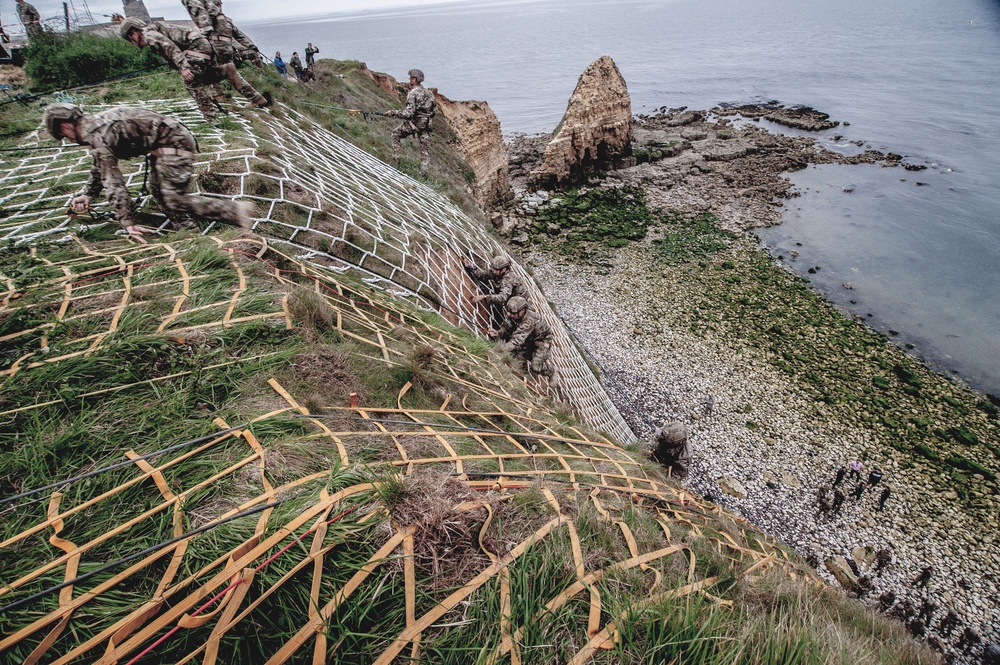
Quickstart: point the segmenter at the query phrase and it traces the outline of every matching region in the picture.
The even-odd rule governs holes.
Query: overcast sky
[[[401,6],[440,4],[443,0],[337,0],[329,1],[301,0],[290,2],[276,2],[272,0],[224,0],[226,14],[236,21],[286,17],[313,14],[322,14]],[[69,0],[72,16],[73,8],[82,19],[87,5],[97,22],[103,20],[101,16],[123,11],[121,0]],[[179,0],[144,0],[151,15],[172,19],[187,18],[187,13]],[[36,7],[44,18],[62,16],[62,0],[26,0]],[[0,12],[4,25],[19,28],[14,0],[0,0]],[[449,0],[460,2],[468,0]]]

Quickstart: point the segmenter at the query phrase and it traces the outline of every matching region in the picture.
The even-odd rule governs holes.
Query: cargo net
[[[145,102],[147,107],[179,118],[194,130],[200,149],[198,186],[204,195],[253,201],[258,208],[254,231],[294,250],[297,257],[322,266],[360,271],[369,283],[439,313],[453,323],[481,332],[495,325],[489,306],[472,304],[471,297],[481,290],[464,272],[461,261],[464,256],[484,267],[493,256],[507,253],[486,231],[448,200],[285,106],[279,118],[264,114],[230,115],[237,129],[224,131],[204,124],[191,101]],[[86,149],[75,145],[34,152],[40,138],[36,135],[24,139],[25,155],[13,152],[0,154],[5,173],[0,179],[0,242],[29,243],[45,238],[69,238],[67,231],[116,223],[98,212],[85,219],[69,220],[65,214],[68,203],[84,184],[91,164]],[[536,378],[544,391],[566,403],[582,421],[627,443],[636,438],[574,345],[567,330],[530,277],[515,261],[511,267],[530,288],[532,304],[555,333],[549,360],[554,379]],[[141,160],[121,164],[131,192],[137,192],[143,181]],[[104,107],[87,107],[86,112],[97,112]]]
[[[555,619],[583,601],[589,609],[573,663],[581,663],[616,641],[616,623],[625,617],[598,588],[602,581],[631,570],[643,576],[649,592],[630,611],[691,594],[725,604],[710,593],[721,577],[717,560],[705,571],[691,549],[691,533],[704,537],[735,575],[753,577],[775,567],[805,575],[773,541],[745,522],[665,481],[609,439],[568,424],[545,406],[536,386],[512,382],[498,359],[469,352],[469,337],[422,319],[379,290],[352,284],[337,273],[291,257],[260,238],[218,239],[205,251],[190,240],[137,245],[123,242],[91,244],[74,237],[72,257],[56,263],[29,249],[47,277],[26,286],[8,278],[1,312],[26,325],[0,338],[5,347],[24,350],[5,373],[14,378],[102,348],[116,337],[162,332],[172,344],[258,321],[280,328],[299,327],[289,296],[304,288],[329,307],[329,325],[389,371],[404,365],[408,347],[435,347],[452,390],[429,408],[409,406],[410,381],[399,388],[394,407],[371,407],[352,396],[307,407],[314,397],[270,378],[268,399],[244,423],[215,418],[213,431],[184,441],[136,442],[121,460],[105,459],[75,474],[0,500],[6,535],[0,546],[0,661],[34,663],[233,662],[229,654],[255,649],[252,662],[325,662],[341,647],[350,623],[372,603],[401,609],[391,632],[361,637],[368,662],[388,664],[399,656],[421,660],[423,645],[464,620],[470,602],[497,591],[503,619],[487,662],[521,662],[526,626]],[[437,506],[446,523],[462,522],[471,536],[464,567],[451,571],[446,585],[423,569],[426,511],[399,508],[406,482],[431,477],[448,501]],[[535,552],[558,540],[571,551],[573,575],[533,615],[513,620],[520,593],[531,593],[512,577],[528,575]],[[112,394],[168,389],[184,372],[173,372],[134,383],[100,387],[81,394],[57,394],[0,414],[0,422],[29,417],[46,420],[58,403],[99,404]],[[584,507],[618,536],[617,548],[593,558],[577,518]],[[286,446],[290,428],[321,472],[296,473]],[[638,510],[653,519],[656,545],[642,548],[629,523]],[[263,303],[246,284],[250,271],[258,271],[256,285],[273,282]],[[167,305],[138,317],[148,293],[154,293]],[[541,497],[530,512],[517,505],[525,491]],[[89,522],[110,514],[114,525],[93,529]],[[259,651],[262,631],[269,639],[266,653]],[[441,552],[442,564],[451,566],[453,553]],[[240,357],[227,364],[252,363],[255,357]],[[668,582],[665,570],[682,571]]]

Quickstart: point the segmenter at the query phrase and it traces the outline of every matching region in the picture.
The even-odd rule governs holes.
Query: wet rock
[[[856,591],[857,587],[858,579],[845,558],[840,556],[828,557],[825,563],[826,568],[843,588],[849,591]]]
[[[717,484],[720,490],[729,495],[739,499],[747,499],[747,494],[746,490],[738,480],[729,476],[723,476],[717,480]]]

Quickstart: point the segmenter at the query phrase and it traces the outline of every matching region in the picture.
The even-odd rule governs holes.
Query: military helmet
[[[134,17],[128,17],[123,20],[120,29],[121,36],[126,40],[130,39],[130,33],[134,30],[141,30],[147,26],[144,21]]]
[[[506,309],[509,314],[515,314],[528,307],[528,303],[525,298],[518,296],[514,296],[509,299],[506,304]]]
[[[63,137],[59,131],[59,123],[66,122],[74,122],[82,118],[84,114],[80,108],[74,104],[64,103],[55,103],[47,106],[44,116],[44,123],[47,131],[53,138],[60,139]]]
[[[416,78],[421,84],[424,80],[424,76],[423,72],[419,69],[412,69],[408,71],[408,76],[412,78]]]
[[[511,263],[510,258],[502,255],[496,255],[492,260],[490,264],[490,268],[494,270],[502,270],[510,267]]]

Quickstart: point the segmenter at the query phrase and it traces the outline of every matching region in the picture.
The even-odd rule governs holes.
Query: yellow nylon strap
[[[313,561],[313,576],[310,594],[309,618],[312,619],[318,616],[319,599],[323,575],[323,567],[324,563],[323,546],[329,527],[328,520],[332,505],[318,517],[312,542],[310,548],[310,557]],[[316,641],[314,646],[313,665],[322,665],[326,662],[327,639],[326,633],[321,630],[316,633]],[[325,500],[329,498],[329,494],[326,488],[322,488],[321,499]]]
[[[32,652],[24,661],[25,665],[34,665],[39,662],[67,627],[71,619],[74,609],[66,606],[71,604],[73,597],[73,585],[60,589],[59,601],[60,609],[66,608],[65,614],[60,622]],[[47,513],[48,517],[52,521],[53,533],[49,540],[51,545],[68,553],[74,552],[77,548],[73,543],[58,536],[64,527],[64,521],[57,518],[59,505],[63,494],[56,492],[51,495]],[[77,576],[80,557],[80,553],[76,553],[67,561],[65,581],[73,579]]]
[[[254,568],[245,568],[242,572],[238,584],[228,602],[224,599],[225,607],[206,644],[205,655],[202,665],[215,665],[218,655],[221,639],[225,633],[233,624],[233,618],[241,605],[251,586],[253,578],[256,572]]]
[[[488,567],[461,588],[450,595],[422,617],[411,627],[405,629],[372,665],[389,665],[393,660],[411,640],[429,627],[442,616],[453,609],[456,605],[477,590],[488,580],[498,573],[500,568],[509,564],[517,559],[532,545],[542,540],[551,530],[567,521],[565,517],[560,516],[547,523],[503,557],[499,562]]]
[[[337,593],[333,599],[323,607],[318,616],[309,621],[267,661],[266,665],[281,665],[294,655],[324,624],[332,615],[339,605],[353,593],[396,548],[400,546],[407,536],[412,536],[417,527],[411,525],[396,533],[374,554],[367,564],[352,577]]]
[[[642,601],[622,612],[620,619],[626,619],[630,612],[671,597],[686,596],[698,591],[704,587],[713,585],[718,581],[719,577],[713,577],[673,590],[667,591]],[[589,661],[597,650],[602,648],[609,639],[612,633],[617,630],[615,625],[612,621],[607,627],[596,635],[569,661],[567,665],[583,665]]]

